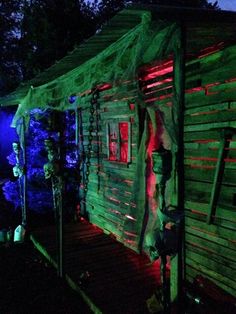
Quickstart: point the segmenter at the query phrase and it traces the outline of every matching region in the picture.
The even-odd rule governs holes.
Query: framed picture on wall
[[[124,163],[128,163],[131,161],[130,152],[131,135],[130,126],[130,122],[124,121],[120,122],[112,122],[107,124],[107,156],[109,161],[112,161]]]

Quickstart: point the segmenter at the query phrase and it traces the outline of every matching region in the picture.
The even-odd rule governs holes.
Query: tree
[[[218,3],[216,0],[213,4],[208,2],[207,0],[102,0],[99,2],[95,0],[94,5],[98,13],[98,18],[100,26],[101,25],[108,20],[113,16],[119,11],[126,7],[127,5],[134,4],[141,4],[139,5],[152,4],[170,6],[191,7],[195,8],[218,9],[219,9]]]
[[[1,28],[0,39],[0,59],[1,63],[0,68],[0,96],[13,89],[22,81],[30,79],[45,69],[52,65],[58,60],[65,56],[73,47],[94,34],[97,28],[97,13],[95,4],[89,4],[84,0],[27,0],[23,1],[17,0],[0,0],[0,24]]]
[[[5,92],[16,87],[22,79],[21,69],[19,65],[20,60],[19,57],[19,52],[18,48],[19,38],[20,18],[21,18],[19,11],[21,1],[17,0],[11,0],[7,1],[1,0],[0,3],[0,30],[1,28],[0,37],[0,95],[1,95]]]
[[[143,0],[145,1],[137,0],[133,0],[132,3],[147,4],[156,4],[170,6],[175,6],[188,7],[199,8],[215,9],[219,9],[218,2],[219,1],[215,1],[213,4],[208,2],[208,0]]]
[[[219,9],[217,1],[212,4],[207,2],[207,0],[110,0],[95,0],[91,3],[85,0],[26,0],[22,1],[18,0],[0,0],[0,24],[1,28],[0,39],[0,96],[7,93],[13,89],[22,81],[28,80],[52,65],[68,53],[74,46],[79,44],[92,35],[108,20],[119,11],[124,8],[129,4],[158,4],[180,6],[201,7],[206,8]]]
[[[26,4],[23,10],[23,15],[21,29],[20,49],[22,53],[22,68],[24,79],[28,79],[34,76],[39,72],[52,65],[55,61],[60,59],[73,49],[74,45],[80,43],[85,39],[91,36],[96,30],[96,17],[90,6],[83,1],[73,0],[36,0]]]
[[[124,0],[102,0],[98,3],[97,7],[98,11],[99,23],[102,24],[108,20],[119,11],[123,9],[130,1]]]

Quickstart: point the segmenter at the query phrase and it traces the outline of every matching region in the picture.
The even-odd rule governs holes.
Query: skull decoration
[[[21,149],[20,144],[19,142],[13,142],[12,145],[13,150],[15,154],[16,159],[16,163],[14,167],[13,168],[13,173],[15,177],[19,177],[19,178],[24,174],[24,170],[23,166],[20,165],[20,153]]]
[[[152,232],[148,232],[145,237],[145,249],[146,251],[149,255],[150,259],[152,262],[158,259],[159,258],[159,254],[156,247],[157,233],[156,231],[150,231]]]
[[[52,162],[58,159],[58,153],[56,147],[55,142],[53,138],[49,138],[44,141],[46,151],[47,151],[48,155],[48,159],[51,163]]]
[[[16,155],[19,155],[20,153],[20,148],[21,150],[20,143],[18,142],[13,142],[12,145],[13,150]]]
[[[145,237],[145,250],[149,255],[151,261],[153,261],[157,260],[160,256],[167,255],[171,256],[172,255],[176,254],[177,251],[178,239],[176,231],[174,227],[170,229],[161,230],[155,229],[153,230],[148,232]]]
[[[24,175],[24,171],[23,167],[22,167],[17,163],[13,168],[13,175],[16,177],[20,177],[18,178],[22,177],[23,173]]]
[[[58,152],[55,141],[53,138],[49,138],[44,141],[45,147],[46,150],[48,154],[48,158],[49,162],[48,163],[44,165],[44,170],[46,180],[47,179],[54,177],[52,176],[57,176],[59,172],[58,153]]]
[[[160,211],[164,211],[166,206],[165,201],[165,196],[166,182],[170,179],[171,175],[172,167],[172,154],[170,150],[167,150],[161,145],[158,151],[154,151],[152,154],[153,164],[153,171],[156,175],[156,181],[158,186],[159,194],[159,207]]]
[[[54,176],[58,175],[59,171],[59,167],[58,163],[52,162],[54,163],[50,162],[49,162],[44,165],[44,169],[45,179],[48,179]]]

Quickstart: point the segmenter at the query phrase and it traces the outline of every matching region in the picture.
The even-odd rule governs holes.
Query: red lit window
[[[174,64],[173,57],[169,56],[166,60],[162,60],[156,61],[150,65],[146,65],[140,68],[139,75],[139,80],[140,88],[144,96],[146,103],[153,103],[165,99],[172,98],[173,94],[173,82],[174,78],[173,76]]]
[[[126,163],[130,162],[130,123],[128,122],[121,122],[117,123],[109,123],[108,126],[107,130],[108,148],[108,159],[111,161],[121,162]]]

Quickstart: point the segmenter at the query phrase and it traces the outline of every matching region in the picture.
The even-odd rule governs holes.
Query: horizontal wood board
[[[146,301],[160,284],[160,279],[159,264],[155,263],[151,265],[147,257],[139,255],[121,244],[107,235],[99,228],[85,221],[77,223],[65,224],[65,273],[82,291],[103,314],[118,313],[148,313],[146,306]],[[56,243],[55,226],[46,226],[48,227],[33,230],[32,234],[35,240],[45,249],[52,260],[56,261]],[[87,271],[90,275],[85,285],[80,284],[80,276]]]
[[[214,212],[212,222],[209,226],[206,221],[209,208],[214,178],[218,160],[222,128],[236,128],[236,57],[236,46],[231,46],[198,58],[188,62],[186,66],[186,85],[184,121],[184,142],[185,148],[184,153],[185,175],[185,240],[186,262],[186,279],[192,282],[197,274],[206,277],[232,295],[236,297],[236,274],[235,270],[236,264],[236,132],[228,142],[227,154],[224,160],[225,166],[215,213]]]
[[[130,107],[130,102],[136,106],[134,102],[129,100],[137,89],[136,85],[132,82],[128,81],[101,91],[99,95],[98,104],[98,109],[94,113],[94,128],[92,134],[90,166],[89,165],[88,190],[86,197],[86,209],[88,213],[90,221],[104,230],[104,232],[112,234],[117,240],[137,251],[138,239],[137,235],[133,235],[132,242],[127,235],[124,230],[124,226],[129,216],[130,207],[133,206],[132,201],[134,175],[136,167],[138,128],[139,125],[136,119],[136,111],[135,107]],[[108,123],[119,123],[122,122],[130,122],[130,162],[126,163],[111,161],[108,158],[107,127]],[[90,109],[90,100],[91,96],[86,96],[87,103],[82,112],[82,130],[83,134],[79,134],[83,140],[83,147],[86,155],[89,149],[89,130],[90,124],[89,120],[91,116]],[[98,137],[96,134],[96,118],[98,122]],[[81,189],[84,189],[82,184]]]

